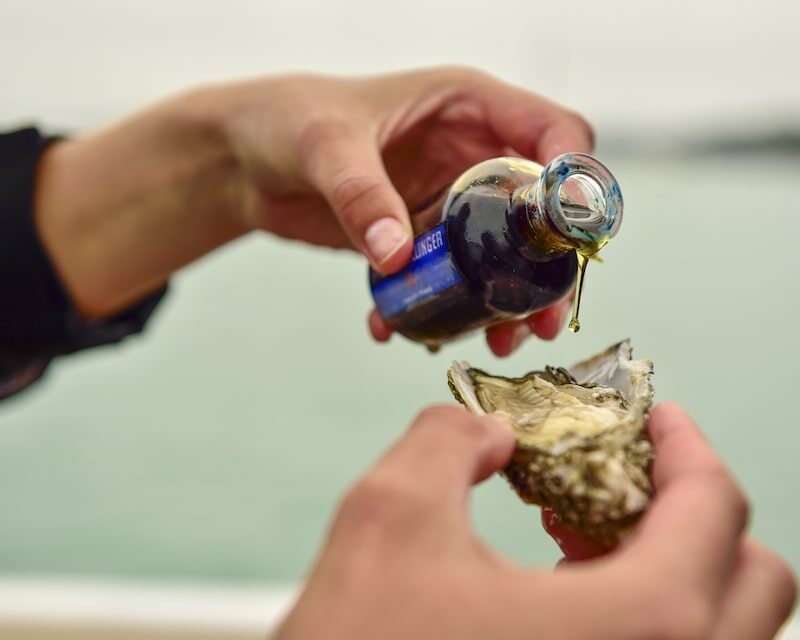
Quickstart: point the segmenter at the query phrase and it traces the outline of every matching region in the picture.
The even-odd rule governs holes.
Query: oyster
[[[550,367],[516,378],[494,376],[463,363],[453,363],[448,372],[448,383],[455,398],[476,414],[499,413],[514,425],[517,445],[511,461],[502,473],[525,502],[552,507],[563,523],[604,547],[612,547],[629,530],[647,506],[652,491],[647,472],[652,458],[652,447],[643,427],[654,395],[650,380],[653,364],[648,360],[632,360],[630,342],[624,341],[589,359],[567,369]]]

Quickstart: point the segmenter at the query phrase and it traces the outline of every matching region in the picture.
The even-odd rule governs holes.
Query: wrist
[[[79,310],[86,316],[110,315],[162,286],[175,270],[248,230],[241,225],[238,211],[244,191],[240,171],[222,136],[214,104],[200,91],[179,96],[106,129],[53,145],[42,157],[37,177],[34,216],[39,235],[63,283]]]

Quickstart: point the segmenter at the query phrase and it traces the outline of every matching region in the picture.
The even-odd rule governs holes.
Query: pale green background
[[[800,56],[800,2],[785,0],[733,5],[726,0],[674,0],[664,7],[639,0],[574,0],[568,4],[538,0],[507,0],[498,4],[452,0],[266,2],[262,0],[39,0],[4,0],[0,4],[0,128],[35,119],[52,131],[91,128],[115,119],[137,106],[200,83],[299,69],[333,74],[364,74],[443,64],[473,65],[584,112],[596,126],[601,144],[598,154],[618,177],[627,203],[621,234],[588,273],[583,332],[548,344],[532,342],[507,362],[492,358],[479,336],[445,349],[436,357],[398,338],[386,347],[371,343],[363,321],[369,305],[364,264],[357,258],[254,237],[238,242],[179,275],[144,337],[60,362],[37,389],[0,405],[0,574],[31,573],[244,581],[294,581],[307,569],[338,497],[426,403],[449,400],[444,371],[454,358],[512,375],[549,363],[568,364],[626,336],[632,338],[636,354],[655,360],[658,396],[684,402],[743,481],[755,505],[754,530],[800,568],[796,498],[800,477],[795,461],[800,440],[797,416],[798,298],[795,252],[800,205],[800,157],[786,136],[800,124],[800,83],[793,81]],[[556,558],[555,546],[539,531],[536,509],[524,507],[500,481],[492,480],[476,492],[473,509],[478,527],[490,543],[523,562],[550,563]],[[701,140],[770,136],[790,150],[784,153],[700,153]]]
[[[692,412],[740,478],[755,505],[753,531],[800,568],[796,506],[799,482],[796,362],[798,351],[795,243],[800,157],[786,154],[701,155],[649,151],[609,152],[602,156],[619,179],[627,202],[620,236],[605,250],[605,264],[589,266],[582,332],[547,343],[532,341],[506,362],[491,357],[480,336],[452,345],[435,356],[400,338],[383,347],[369,341],[363,320],[369,305],[364,264],[357,257],[256,237],[233,244],[180,275],[144,337],[60,362],[35,390],[0,406],[0,567],[5,572],[64,573],[165,578],[292,581],[304,575],[339,496],[426,404],[449,400],[444,374],[451,359],[463,359],[500,373],[517,374],[546,363],[567,364],[628,336],[637,355],[655,360],[657,398],[679,400]],[[501,481],[493,478],[476,492],[472,510],[478,528],[492,545],[524,563],[550,563],[557,557],[554,545],[538,530],[536,509],[523,506]]]

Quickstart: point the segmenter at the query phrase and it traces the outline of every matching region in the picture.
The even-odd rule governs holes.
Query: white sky
[[[765,127],[777,121],[800,121],[800,83],[795,69],[800,61],[800,3],[796,0],[762,0],[757,3],[735,3],[725,0],[672,0],[669,4],[642,0],[574,0],[568,4],[533,0],[472,1],[405,0],[391,3],[359,0],[258,1],[254,0],[0,0],[0,124],[33,117],[48,124],[81,126],[106,120],[139,104],[186,86],[210,80],[298,69],[349,74],[448,63],[473,64],[576,107],[601,126],[634,131],[673,129],[687,124],[705,127],[751,119]]]

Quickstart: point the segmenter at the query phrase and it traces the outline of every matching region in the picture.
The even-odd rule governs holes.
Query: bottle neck
[[[512,236],[523,252],[532,252],[540,256],[559,255],[574,249],[588,257],[600,250],[618,231],[622,218],[623,203],[618,183],[608,169],[592,157],[585,154],[571,153],[559,156],[546,165],[536,183],[520,189],[514,196]]]

